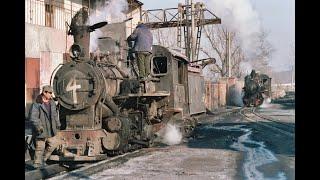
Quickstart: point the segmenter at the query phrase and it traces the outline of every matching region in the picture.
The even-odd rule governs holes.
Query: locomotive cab
[[[152,54],[150,58],[150,66],[152,79],[145,81],[140,81],[139,84],[140,90],[138,91],[134,89],[135,85],[131,90],[122,90],[119,96],[114,97],[114,99],[124,99],[127,97],[138,97],[141,99],[157,99],[157,107],[166,107],[166,110],[163,109],[163,111],[172,111],[171,114],[180,113],[181,118],[183,114],[188,114],[188,96],[187,91],[188,87],[187,82],[187,71],[188,62],[186,57],[182,54],[177,51],[170,49],[164,47],[159,45],[153,45],[152,50]],[[120,84],[124,87],[132,86],[134,80],[131,80],[131,83],[124,81]]]

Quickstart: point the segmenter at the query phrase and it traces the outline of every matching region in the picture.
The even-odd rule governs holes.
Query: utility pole
[[[231,52],[230,48],[231,50],[230,45],[231,47],[230,40],[230,33],[227,29],[226,36],[226,54],[225,61],[226,59],[225,64],[225,73],[226,71],[225,76],[227,77],[231,77],[231,55],[230,50]]]
[[[294,65],[292,65],[291,68],[291,90],[293,90],[294,76]]]

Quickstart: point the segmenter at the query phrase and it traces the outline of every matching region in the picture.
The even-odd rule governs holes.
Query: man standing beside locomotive
[[[127,41],[134,41],[133,53],[134,52],[135,52],[136,60],[137,58],[137,63],[139,70],[139,78],[145,80],[150,77],[150,56],[152,52],[153,36],[149,28],[140,21],[139,20],[138,25],[134,31],[127,39]]]
[[[34,167],[37,168],[44,166],[46,161],[54,150],[59,144],[59,141],[56,135],[58,129],[60,129],[61,123],[60,125],[59,114],[55,103],[52,99],[52,94],[53,90],[52,87],[47,85],[43,87],[41,94],[37,96],[36,101],[32,105],[29,112],[29,118],[32,123],[33,127],[33,135],[35,138],[35,146],[34,163]]]

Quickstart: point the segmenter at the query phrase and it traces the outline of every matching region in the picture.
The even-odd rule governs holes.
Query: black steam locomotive
[[[243,104],[248,107],[252,106],[256,107],[261,105],[263,102],[265,98],[270,98],[271,96],[271,78],[265,74],[260,74],[255,72],[253,69],[250,75],[245,76],[245,78],[243,90],[244,94],[243,99]]]
[[[70,50],[71,61],[64,64],[56,72],[53,79],[53,87],[60,109],[61,130],[57,134],[62,143],[49,159],[56,161],[92,161],[104,159],[108,155],[115,155],[139,148],[151,146],[158,131],[165,127],[167,123],[172,122],[178,124],[184,134],[188,134],[194,127],[196,123],[195,115],[205,114],[204,93],[204,80],[198,68],[190,68],[187,58],[179,52],[160,46],[153,46],[151,61],[151,78],[147,80],[139,80],[135,77],[129,75],[124,66],[119,66],[119,44],[111,38],[99,38],[100,53],[90,56],[89,49],[90,32],[98,28],[107,27],[105,21],[91,26],[87,25],[87,12],[83,9],[73,17],[70,27],[69,34],[74,35],[74,42]],[[66,157],[65,151],[70,152]]]

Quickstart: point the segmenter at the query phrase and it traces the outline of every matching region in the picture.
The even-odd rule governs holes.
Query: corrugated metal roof
[[[135,0],[133,1],[139,4],[139,5],[143,5],[143,3],[137,0]]]
[[[167,48],[168,50],[173,56],[185,61],[188,63],[189,63],[188,58],[189,57],[184,56],[186,55],[182,53],[180,49],[174,48]]]
[[[136,3],[142,6],[143,4],[143,3],[137,0],[127,0],[128,3]]]

